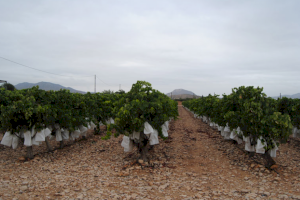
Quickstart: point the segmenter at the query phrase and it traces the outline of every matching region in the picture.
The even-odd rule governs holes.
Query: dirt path
[[[179,120],[170,123],[169,138],[165,141],[160,140],[160,144],[150,151],[150,163],[141,165],[134,162],[137,156],[136,151],[129,153],[124,153],[121,146],[122,136],[106,141],[101,140],[100,136],[95,136],[91,133],[87,140],[80,141],[51,153],[47,153],[45,144],[34,148],[35,158],[27,163],[19,162],[18,158],[26,152],[20,147],[16,150],[0,147],[0,199],[143,199],[286,199],[300,199],[300,183],[299,168],[293,159],[299,159],[299,153],[296,148],[292,148],[286,145],[281,148],[281,152],[276,161],[280,164],[279,171],[270,171],[258,164],[260,159],[249,159],[247,154],[230,141],[225,141],[218,132],[194,117],[179,104]]]

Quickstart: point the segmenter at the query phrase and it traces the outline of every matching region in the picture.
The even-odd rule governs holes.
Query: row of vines
[[[275,163],[271,157],[276,157],[276,151],[280,143],[285,143],[291,134],[295,136],[299,135],[300,115],[300,102],[299,100],[284,98],[276,100],[267,96],[263,92],[263,88],[259,88],[241,86],[241,87],[232,89],[232,93],[228,95],[223,94],[223,98],[219,98],[219,95],[210,95],[206,97],[191,100],[183,102],[183,105],[197,117],[208,123],[219,130],[224,138],[235,140],[240,144],[244,141],[245,143],[245,150],[249,152],[254,152],[263,154],[267,162],[266,166],[269,167]]]
[[[102,139],[109,139],[114,128],[116,137],[121,134],[125,135],[125,141],[129,137],[128,144],[135,139],[131,136],[138,132],[143,136],[148,134],[147,142],[151,132],[152,141],[156,141],[159,135],[163,138],[167,136],[164,128],[169,120],[178,116],[177,104],[165,95],[156,90],[152,89],[151,84],[143,81],[138,81],[129,92],[120,94],[116,93],[111,94],[95,93],[96,94],[89,93],[85,94],[71,93],[67,90],[53,91],[48,91],[40,90],[37,86],[30,89],[9,91],[4,89],[0,89],[0,131],[5,133],[3,138],[1,144],[11,147],[15,149],[22,142],[27,148],[27,157],[33,158],[32,145],[37,145],[45,141],[49,150],[51,150],[51,146],[49,146],[49,139],[53,138],[60,142],[62,148],[64,140],[75,139],[81,135],[85,137],[88,129],[94,129],[96,133],[100,131],[100,125],[107,125],[107,133]],[[145,128],[149,131],[145,135]],[[138,137],[134,137],[140,139],[137,143],[143,141]]]

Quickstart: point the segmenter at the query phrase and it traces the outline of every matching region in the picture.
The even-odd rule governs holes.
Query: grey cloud
[[[118,90],[120,83],[127,92],[137,80],[147,80],[153,84],[154,88],[166,93],[178,88],[182,88],[193,91],[197,94],[220,93],[229,93],[233,87],[237,87],[241,85],[251,85],[264,87],[267,94],[273,96],[281,92],[286,91],[291,94],[300,92],[297,87],[300,61],[299,53],[300,47],[300,15],[298,11],[300,2],[295,0],[285,1],[274,0],[258,1],[237,1],[229,0],[195,1],[191,0],[183,1],[115,1],[37,1],[31,0],[27,1],[0,1],[0,56],[49,72],[78,77],[97,74],[100,79],[112,86],[108,86],[97,80],[97,86],[100,91],[106,89]],[[1,79],[6,79],[13,83],[48,81],[61,84],[81,90],[93,91],[93,78],[74,78],[60,77],[31,70],[0,59]]]

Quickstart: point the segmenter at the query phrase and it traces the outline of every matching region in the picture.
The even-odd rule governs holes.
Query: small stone
[[[273,178],[278,181],[281,180],[281,179],[282,178],[278,177]]]
[[[26,159],[26,158],[22,156],[23,157],[19,157],[18,160],[21,161],[25,161]]]
[[[143,164],[145,162],[141,159],[140,159],[137,161],[141,164]]]
[[[278,167],[278,165],[273,165],[272,164],[271,169],[277,169]]]
[[[20,190],[24,191],[28,189],[28,187],[26,186],[22,186],[21,185]]]

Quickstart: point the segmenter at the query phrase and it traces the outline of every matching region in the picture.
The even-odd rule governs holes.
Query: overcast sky
[[[0,58],[0,80],[6,80],[14,85],[23,82],[35,83],[43,81],[55,83],[83,91],[94,91],[94,75],[97,75],[97,91],[110,90],[118,91],[120,83],[123,90],[129,91],[132,84],[139,80],[144,80],[150,82],[154,88],[164,93],[168,93],[175,89],[185,89],[201,95],[230,93],[232,88],[242,86],[256,86],[264,87],[264,92],[270,96],[278,96],[280,92],[284,94],[291,94],[300,93],[300,1],[296,0],[128,0],[88,0],[84,1],[68,0],[14,0],[10,1],[0,0],[0,56],[18,63],[47,72],[45,73],[18,65]],[[59,76],[50,73],[64,75]]]

